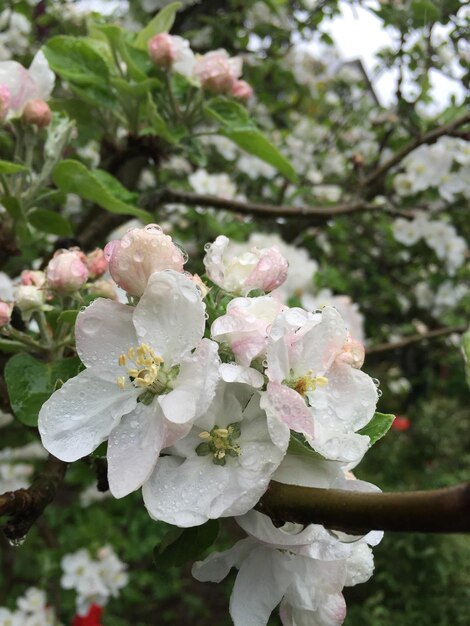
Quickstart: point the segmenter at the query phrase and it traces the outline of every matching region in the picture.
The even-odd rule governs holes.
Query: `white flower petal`
[[[223,381],[230,383],[243,383],[255,388],[261,388],[264,383],[264,376],[256,369],[230,363],[225,363],[220,366],[220,374]]]
[[[289,557],[277,551],[270,550],[261,546],[255,547],[242,563],[234,585],[230,601],[230,613],[235,626],[266,626],[271,613],[281,600],[289,584],[292,574],[288,567]]]
[[[101,379],[96,371],[88,369],[66,382],[43,406],[39,414],[38,425],[44,447],[52,454],[63,461],[71,462],[83,457],[95,450],[101,442],[105,440],[120,418],[136,406],[138,391],[134,389],[126,391],[119,389],[116,383]]]
[[[142,342],[149,344],[164,360],[170,366],[179,363],[182,357],[186,356],[199,342],[204,334],[205,322],[205,307],[198,289],[194,282],[185,275],[172,269],[152,274],[142,297],[135,310],[134,317],[134,322],[138,335]]]
[[[165,443],[165,420],[158,403],[154,400],[151,405],[138,404],[134,410],[122,418],[119,424],[114,428],[109,437],[107,454],[109,487],[114,497],[121,498],[140,488],[149,477],[155,466],[161,450]]]
[[[55,82],[55,75],[50,68],[45,56],[41,49],[36,54],[28,70],[30,75],[36,83],[37,93],[36,97],[44,100],[48,100],[53,90]]]
[[[206,411],[214,398],[217,383],[219,379],[219,366],[218,347],[216,343],[208,339],[202,339],[193,354],[181,361],[179,374],[174,383],[174,389],[167,394],[160,396],[158,400],[167,419],[178,424],[189,423]]]
[[[213,553],[208,556],[204,561],[199,561],[195,562],[192,568],[192,573],[193,577],[202,582],[207,582],[209,581],[219,583],[228,575],[233,566],[239,569],[243,561],[257,544],[252,538],[246,538],[236,543],[233,547],[226,551]]]
[[[131,347],[137,347],[138,341],[132,321],[134,308],[108,299],[98,298],[91,303],[87,308],[78,314],[75,330],[77,350],[79,357],[87,367],[93,367],[100,371],[100,376],[110,381],[125,374],[125,369],[118,364],[119,355],[126,354]]]
[[[330,367],[336,357],[341,351],[347,339],[347,331],[344,321],[339,313],[335,308],[328,306],[323,309],[320,323],[313,325],[306,333],[301,333],[301,337],[295,345],[296,349],[292,351],[291,363],[294,373],[302,375],[311,370],[315,376],[324,374]]]

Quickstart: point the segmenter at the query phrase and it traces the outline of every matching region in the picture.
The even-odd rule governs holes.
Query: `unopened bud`
[[[13,307],[13,305],[5,302],[4,301],[0,301],[0,328],[9,324]]]
[[[29,320],[31,316],[34,312],[42,310],[45,303],[45,295],[44,291],[32,285],[20,285],[17,290],[15,300],[16,305],[20,310],[25,321]]]
[[[249,100],[253,95],[253,89],[246,81],[242,80],[237,80],[232,87],[231,91],[231,95],[239,99],[244,100]]]
[[[172,36],[166,33],[159,33],[149,40],[148,45],[148,50],[150,58],[154,64],[165,69],[170,69],[176,58],[176,53]]]
[[[11,98],[11,93],[9,88],[5,85],[0,85],[0,120],[4,119],[8,112],[10,106]]]
[[[109,270],[112,277],[119,286],[130,294],[136,296],[141,296],[145,289],[150,275],[155,272],[167,269],[171,269],[182,272],[185,261],[185,256],[173,242],[170,236],[164,234],[160,226],[153,223],[143,228],[133,228],[119,240],[113,240],[106,245],[104,252],[109,265]]]
[[[91,283],[88,287],[88,293],[101,297],[113,300],[117,300],[118,298],[115,283],[111,280],[101,279]]]
[[[37,99],[33,100],[30,100],[26,105],[23,112],[23,120],[28,124],[34,125],[40,128],[46,127],[50,124],[52,117],[52,113],[48,104],[44,100]]]
[[[89,277],[93,279],[97,278],[101,276],[106,272],[108,264],[103,250],[97,247],[95,250],[87,254],[85,260],[87,268],[89,273]]]
[[[39,270],[25,270],[21,272],[20,281],[22,285],[34,286],[39,288],[43,286],[45,282],[46,278],[44,272]]]
[[[241,73],[242,65],[241,61],[238,57],[230,58],[225,51],[215,51],[207,54],[197,60],[194,70],[195,74],[200,81],[203,87],[217,93],[230,93],[233,87]]]
[[[82,259],[83,255],[80,251],[72,250],[58,250],[48,264],[46,271],[47,283],[49,288],[60,293],[68,293],[76,291],[82,287],[86,282],[88,278],[88,270]]]

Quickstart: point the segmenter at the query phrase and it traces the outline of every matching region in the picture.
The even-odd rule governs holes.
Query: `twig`
[[[459,533],[470,532],[470,482],[444,489],[399,493],[368,493],[287,485],[273,481],[257,506],[258,510],[268,515],[278,522],[290,521],[302,524],[315,523],[321,524],[330,529],[356,534],[363,534],[371,530],[379,530],[401,532],[440,533]]]
[[[406,347],[411,344],[419,342],[423,340],[440,337],[455,333],[462,333],[466,331],[469,325],[455,325],[457,326],[446,327],[432,330],[424,333],[412,335],[395,342],[377,344],[366,349],[366,354],[369,355],[386,352]]]
[[[430,144],[437,140],[439,137],[453,133],[458,128],[470,122],[470,113],[466,113],[449,123],[438,127],[420,136],[405,146],[394,155],[365,178],[364,186],[369,186],[374,183],[383,178],[391,168],[398,164],[411,152],[421,145],[426,144]]]
[[[37,477],[29,488],[5,493],[0,496],[0,515],[12,516],[3,529],[5,536],[12,541],[17,541],[23,539],[34,523],[48,505],[55,497],[57,490],[65,475],[67,464],[50,455],[43,470]]]
[[[379,207],[375,204],[359,201],[328,206],[306,207],[296,207],[292,206],[255,203],[217,197],[215,196],[173,189],[165,189],[160,191],[150,192],[143,198],[143,205],[151,209],[156,204],[164,202],[181,202],[187,204],[218,208],[245,214],[255,214],[259,217],[283,217],[308,218],[312,217],[329,218],[354,212],[375,210]]]

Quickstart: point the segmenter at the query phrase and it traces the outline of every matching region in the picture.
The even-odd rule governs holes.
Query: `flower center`
[[[140,397],[141,401],[152,401],[154,396],[165,392],[171,388],[171,382],[175,377],[179,370],[179,366],[175,366],[168,369],[164,367],[164,363],[162,357],[156,354],[147,344],[143,343],[136,348],[132,347],[128,350],[127,354],[121,354],[118,359],[119,366],[126,368],[127,376],[118,376],[117,383],[120,389],[125,389],[128,379],[134,387],[141,388],[144,392]]]
[[[323,376],[313,376],[313,371],[309,370],[305,375],[294,379],[289,379],[285,384],[296,391],[304,397],[308,392],[315,391],[319,387],[325,387],[328,383],[328,379]]]
[[[196,448],[196,454],[199,456],[205,456],[212,455],[214,464],[222,466],[226,465],[226,457],[238,457],[241,453],[241,447],[233,442],[240,437],[241,432],[240,423],[233,423],[224,428],[220,428],[216,425],[210,432],[206,431],[201,432],[199,436],[203,441]]]

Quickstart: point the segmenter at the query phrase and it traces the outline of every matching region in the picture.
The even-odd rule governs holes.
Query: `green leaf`
[[[135,216],[147,223],[153,221],[150,213],[131,204],[136,197],[118,182],[114,177],[102,170],[89,171],[81,162],[73,160],[64,160],[55,167],[52,174],[53,181],[64,193],[74,193],[85,199],[93,202],[112,213]]]
[[[184,131],[173,131],[158,111],[157,107],[150,94],[149,93],[147,104],[148,120],[151,126],[149,130],[151,132],[144,132],[141,134],[153,134],[164,139],[170,143],[174,144],[181,140],[184,133]]]
[[[39,411],[43,404],[62,383],[79,373],[81,366],[80,360],[76,357],[59,360],[49,363],[38,360],[26,353],[14,355],[7,363],[5,369],[5,379],[12,409],[19,421],[28,426],[36,426]]]
[[[14,163],[8,161],[0,160],[0,174],[15,174],[19,172],[23,172],[28,171],[28,168],[20,164]]]
[[[230,139],[245,151],[270,164],[292,182],[298,182],[297,174],[290,163],[264,135],[256,126],[254,122],[250,117],[246,108],[234,101],[221,96],[211,100],[205,108],[206,113],[211,117],[222,124],[219,133]]]
[[[177,11],[182,7],[182,2],[173,2],[162,9],[137,35],[134,44],[137,48],[146,49],[148,41],[156,34],[164,32],[169,32],[173,25]]]
[[[19,203],[18,199],[12,196],[4,196],[0,199],[2,204],[10,215],[14,220],[21,220],[24,218],[20,203]]]
[[[294,433],[291,432],[291,436],[289,441],[288,452],[289,455],[304,457],[307,461],[308,459],[317,461],[320,460],[325,460],[323,456],[320,453],[316,452],[300,434]]]
[[[358,431],[359,434],[366,435],[370,438],[370,442],[369,446],[373,445],[387,433],[391,426],[395,418],[395,416],[391,414],[385,414],[378,412],[376,412],[370,422],[365,427]]]
[[[413,25],[416,28],[422,28],[431,22],[438,21],[441,16],[441,12],[438,6],[431,0],[413,0],[411,4],[411,13]]]
[[[111,78],[111,83],[120,94],[124,94],[126,96],[143,96],[153,89],[161,86],[161,82],[155,78],[149,78],[138,83],[133,83],[119,77]]]
[[[36,228],[41,231],[61,236],[66,236],[73,235],[73,231],[71,225],[68,220],[58,213],[47,209],[33,209],[28,215],[28,221]]]
[[[205,107],[205,111],[213,118],[221,123],[230,130],[248,130],[253,129],[257,129],[246,108],[234,101],[221,96],[211,100]]]
[[[79,85],[96,85],[100,86],[108,80],[109,74],[108,66],[100,53],[83,38],[77,37],[59,35],[50,39],[43,49],[46,57],[52,70],[56,72],[66,79]]]
[[[188,562],[192,562],[202,555],[216,540],[219,530],[219,524],[218,520],[211,520],[200,526],[183,529],[172,527],[164,537],[161,542],[154,550],[154,560],[157,567],[166,568],[170,566],[180,566]]]
[[[225,129],[219,132],[228,138],[244,150],[271,165],[287,178],[291,183],[298,183],[298,178],[296,172],[292,165],[260,131],[255,129],[243,130],[231,130]]]

